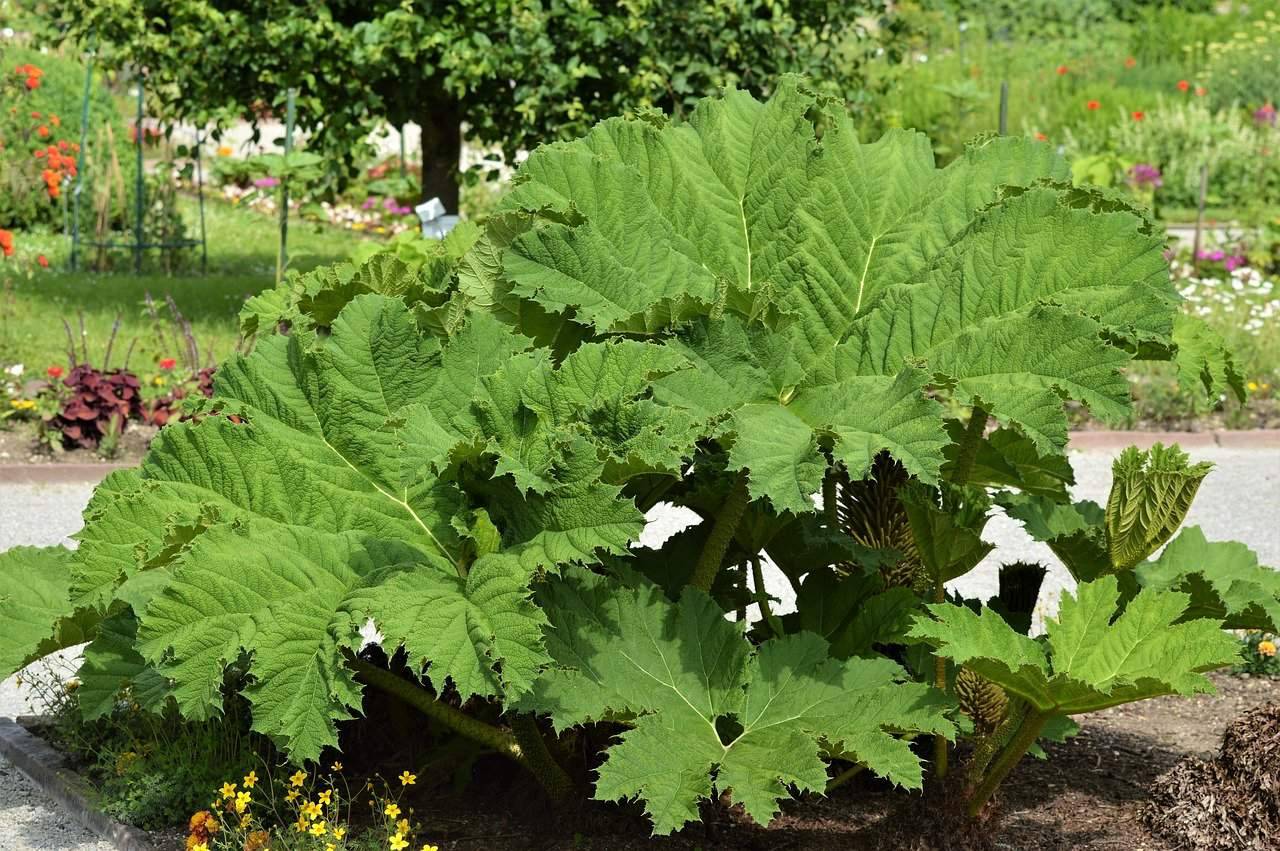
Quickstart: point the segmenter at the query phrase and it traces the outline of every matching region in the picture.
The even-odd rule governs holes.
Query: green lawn
[[[147,293],[163,307],[164,298],[170,295],[192,327],[204,361],[209,353],[220,360],[233,350],[238,338],[236,317],[244,299],[274,284],[278,222],[264,215],[216,201],[206,204],[208,239],[208,274],[200,275],[198,253],[192,252],[179,272],[169,276],[160,272],[153,252],[142,275],[132,275],[131,259],[121,256],[117,267],[131,271],[67,272],[71,241],[60,234],[19,232],[16,236],[20,258],[44,253],[51,265],[28,279],[12,280],[12,293],[0,299],[0,365],[19,362],[34,370],[66,362],[67,339],[61,320],[66,319],[79,336],[79,313],[83,313],[86,342],[93,361],[99,361],[117,315],[122,323],[112,359],[115,366],[132,340],[137,340],[131,366],[145,372],[145,364],[179,353],[172,323],[154,323],[144,307]],[[303,271],[344,258],[363,237],[348,231],[291,220],[289,235],[290,267]],[[184,216],[188,222],[197,222],[195,201],[184,200]]]

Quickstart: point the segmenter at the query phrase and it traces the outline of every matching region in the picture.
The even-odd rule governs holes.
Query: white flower
[[[5,369],[5,372],[12,377],[18,378],[22,376],[24,372],[24,365],[20,363],[16,363]]]

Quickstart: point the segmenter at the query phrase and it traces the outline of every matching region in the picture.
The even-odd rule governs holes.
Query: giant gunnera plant
[[[256,729],[301,763],[318,759],[375,689],[420,709],[427,728],[472,740],[528,768],[552,795],[638,800],[663,835],[699,818],[699,801],[724,797],[764,824],[798,791],[821,792],[861,768],[911,791],[944,777],[976,817],[1023,755],[1072,731],[1071,716],[1132,700],[1211,690],[1204,672],[1235,662],[1237,644],[1222,627],[1280,630],[1280,580],[1237,543],[1209,543],[1195,527],[1174,538],[1207,468],[1172,447],[1121,455],[1109,504],[1071,503],[1065,403],[1080,402],[1101,418],[1123,418],[1131,404],[1124,370],[1133,359],[1174,360],[1183,380],[1213,394],[1243,390],[1219,338],[1180,312],[1157,226],[1114,194],[1071,186],[1068,166],[1047,146],[1016,138],[983,138],[941,170],[924,135],[899,130],[865,143],[842,108],[786,78],[766,103],[737,90],[702,102],[684,123],[650,113],[603,122],[582,139],[538,148],[484,227],[462,225],[432,253],[405,261],[390,253],[301,276],[248,302],[243,320],[257,347],[219,367],[212,397],[160,432],[139,468],[113,473],[95,490],[76,549],[17,549],[0,556],[0,666],[7,672],[59,647],[89,640],[80,675],[82,712],[101,715],[122,698],[199,719],[221,711],[227,687],[242,690]],[[980,532],[998,508],[1050,544],[1079,583],[1040,631],[1032,625],[1043,566],[1007,565],[991,601],[960,600],[945,589],[990,552]],[[648,512],[665,503],[702,518],[655,549],[638,545]],[[760,578],[775,567],[794,586],[794,610],[775,605]],[[582,765],[584,747],[557,747],[564,735],[605,749]]]

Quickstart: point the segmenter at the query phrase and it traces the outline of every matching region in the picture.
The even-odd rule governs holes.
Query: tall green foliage
[[[48,583],[22,593],[23,628],[2,633],[9,665],[57,645],[57,617],[99,613],[138,620],[120,687],[172,702],[193,718],[216,711],[227,666],[242,672],[255,726],[303,762],[338,744],[367,687],[392,691],[441,725],[526,765],[556,794],[571,783],[537,726],[623,725],[594,782],[598,799],[640,799],[663,834],[696,818],[698,801],[726,793],[762,822],[795,790],[823,790],[830,761],[854,762],[908,789],[927,778],[914,738],[934,736],[936,779],[960,731],[979,739],[963,776],[974,813],[1037,738],[1064,734],[1067,715],[1148,696],[1206,690],[1202,671],[1232,663],[1236,644],[1220,637],[1222,621],[1274,628],[1278,588],[1243,548],[1182,534],[1157,561],[1145,560],[1175,533],[1206,470],[1173,449],[1123,455],[1109,507],[1069,503],[1065,399],[1119,417],[1130,404],[1122,369],[1135,357],[1173,358],[1215,394],[1231,382],[1230,357],[1208,338],[1180,332],[1161,241],[1141,215],[1108,194],[1070,187],[1067,166],[1045,146],[1008,138],[980,140],[947,169],[937,169],[922,135],[898,132],[862,143],[839,105],[790,78],[764,103],[739,90],[699,103],[687,122],[650,116],[605,121],[579,140],[539,148],[485,228],[468,226],[410,262],[388,254],[298,277],[245,305],[245,328],[259,335],[254,353],[225,362],[193,421],[164,428],[140,468],[114,474],[96,491],[74,554],[10,553],[0,558],[4,572],[46,571]],[[1004,593],[980,613],[947,598],[944,584],[972,570],[990,549],[979,536],[995,499],[1059,552],[1081,585],[1042,638],[1027,637],[1036,594]],[[647,512],[662,502],[691,509],[702,521],[654,549],[638,546]],[[796,589],[796,611],[774,614],[759,578],[770,557]],[[982,694],[983,724],[959,723],[948,661],[966,666],[966,695]],[[361,627],[371,619],[405,677],[362,655]],[[98,659],[130,632],[104,624],[86,655]],[[752,625],[725,616],[751,605],[763,615]]]
[[[679,112],[725,85],[762,90],[782,72],[814,73],[843,96],[860,76],[857,54],[845,47],[866,35],[860,21],[880,13],[880,3],[737,1],[728,2],[635,0],[617,4],[528,0],[469,0],[440,4],[407,4],[394,0],[343,0],[316,5],[277,0],[246,5],[224,0],[91,0],[58,0],[49,4],[64,37],[102,46],[106,62],[147,68],[151,95],[169,117],[200,122],[283,113],[286,89],[297,88],[300,127],[313,134],[312,145],[339,167],[334,178],[344,179],[363,157],[366,136],[385,120],[397,126],[413,120],[423,127],[424,196],[440,195],[450,211],[457,211],[457,177],[461,132],[481,147],[496,146],[509,159],[547,139],[575,137],[601,118],[626,110],[655,107]]]

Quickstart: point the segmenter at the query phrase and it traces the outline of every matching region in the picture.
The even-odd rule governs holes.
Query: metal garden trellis
[[[80,146],[77,156],[77,170],[72,207],[70,268],[73,272],[77,269],[80,245],[102,248],[125,248],[133,253],[135,274],[141,273],[143,253],[150,249],[193,248],[198,246],[201,250],[201,274],[207,270],[207,247],[203,187],[203,174],[200,153],[205,137],[203,131],[197,130],[193,148],[200,230],[200,237],[146,242],[144,234],[145,188],[143,119],[144,115],[144,83],[141,74],[135,78],[137,107],[134,134],[136,151],[133,241],[82,239],[80,232],[80,204],[84,186],[92,85],[94,52],[90,50],[87,59],[81,110]]]

